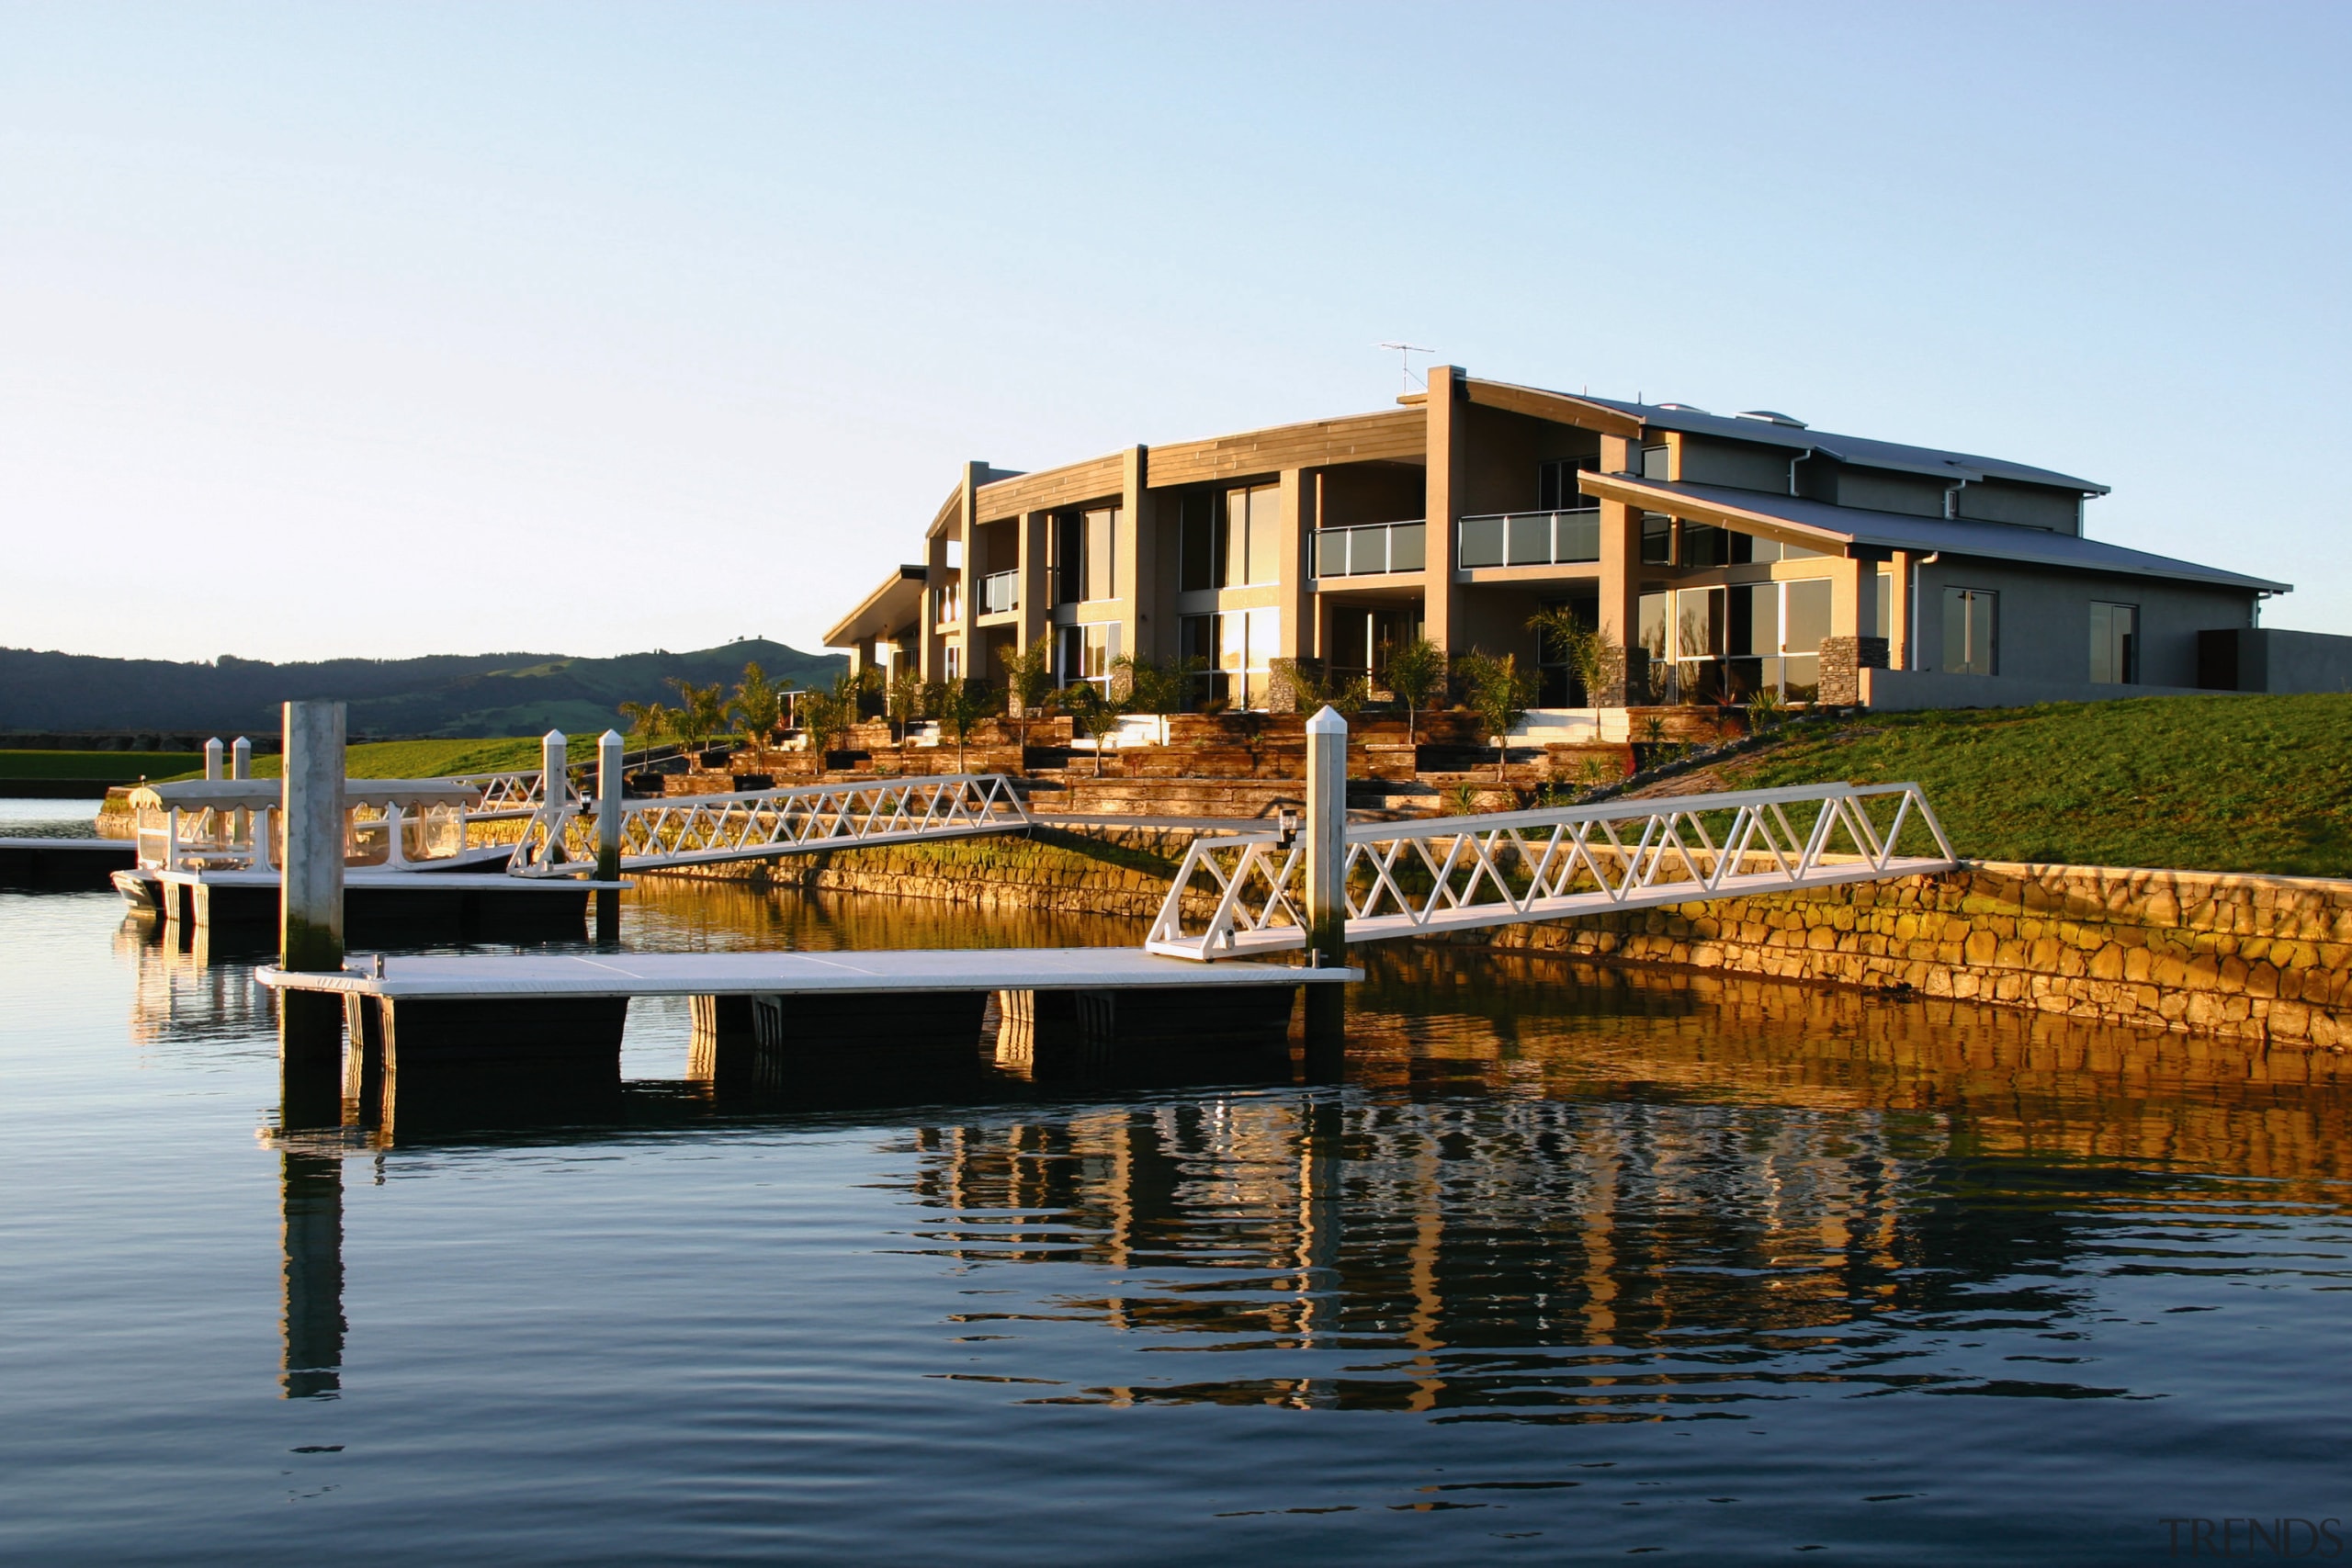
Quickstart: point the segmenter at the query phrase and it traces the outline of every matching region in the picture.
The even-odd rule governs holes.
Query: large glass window
[[[1271,662],[1280,652],[1280,611],[1272,606],[1241,611],[1228,611],[1216,617],[1217,646],[1216,671],[1225,678],[1226,694],[1238,707],[1262,706],[1269,696]]]
[[[1084,520],[1080,513],[1067,513],[1053,514],[1050,525],[1049,572],[1052,587],[1051,603],[1055,604],[1075,604],[1083,597]]]
[[[1664,445],[1645,446],[1642,451],[1642,476],[1645,480],[1667,481],[1670,480],[1670,448]]]
[[[1990,675],[1997,674],[1997,593],[1972,588],[1947,587],[1943,594],[1943,670],[1949,672]]]
[[[1200,676],[1194,688],[1203,698],[1229,700],[1231,693],[1228,679],[1219,666],[1222,615],[1207,614],[1180,616],[1178,655],[1181,660],[1199,660],[1198,669],[1207,672]]]
[[[1673,562],[1673,521],[1663,513],[1645,513],[1641,514],[1642,543],[1641,558],[1644,564],[1668,565]]]
[[[2090,606],[2089,681],[2094,683],[2138,683],[2140,679],[2137,610],[2135,605],[2094,602]]]
[[[1576,511],[1598,508],[1598,501],[1579,491],[1576,476],[1580,472],[1598,471],[1599,462],[1597,456],[1546,461],[1539,466],[1537,510],[1542,511]]]
[[[1272,583],[1279,581],[1281,532],[1279,487],[1270,485],[1226,491],[1223,570],[1222,580],[1225,586]]]
[[[1084,548],[1083,575],[1085,599],[1091,601],[1108,600],[1116,597],[1115,574],[1115,550],[1119,508],[1090,510],[1083,513]]]
[[[1219,585],[1217,530],[1216,525],[1216,496],[1207,491],[1183,494],[1180,505],[1180,592],[1212,590]]]

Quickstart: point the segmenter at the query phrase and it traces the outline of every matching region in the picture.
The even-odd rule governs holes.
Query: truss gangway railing
[[[545,799],[545,773],[540,767],[522,770],[451,776],[450,782],[472,787],[479,792],[479,805],[469,814],[476,821],[511,819],[533,816],[542,808]],[[592,789],[597,764],[588,761],[571,762],[567,769],[567,787],[581,794]],[[684,749],[673,744],[628,752],[638,760],[634,767],[643,767],[679,754]]]
[[[1026,829],[1032,821],[1011,780],[1002,774],[956,774],[790,787],[745,793],[627,800],[621,807],[621,870],[652,871],[869,844],[933,840]],[[597,855],[595,805],[570,799],[535,810],[509,862],[508,870],[521,875],[576,875],[594,868]]]
[[[1829,784],[1416,820],[1348,824],[1343,861],[1348,942],[1355,942],[1937,873],[1958,865],[1950,842],[1917,784]],[[1194,840],[1145,942],[1151,952],[1199,960],[1305,947],[1306,840],[1296,833],[1258,833]],[[1208,895],[1216,898],[1213,914],[1187,924],[1187,905],[1196,911]]]

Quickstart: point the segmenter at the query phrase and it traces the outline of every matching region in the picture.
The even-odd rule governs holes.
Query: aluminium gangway
[[[1917,784],[1826,784],[1653,798],[1398,822],[1351,822],[1345,827],[1342,874],[1350,943],[1941,873],[1959,865],[1949,840]],[[1194,840],[1145,941],[1151,953],[1201,961],[1306,947],[1306,835],[1282,830]],[[1189,920],[1210,897],[1216,900],[1205,919]]]

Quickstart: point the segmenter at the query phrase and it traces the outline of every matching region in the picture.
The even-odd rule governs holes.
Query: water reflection
[[[283,1274],[283,1393],[289,1399],[331,1397],[339,1391],[345,1325],[343,1304],[343,1173],[341,1154],[280,1151]]]

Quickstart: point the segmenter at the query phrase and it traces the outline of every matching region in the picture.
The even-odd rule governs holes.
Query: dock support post
[[[232,766],[231,778],[242,781],[252,779],[252,744],[250,739],[241,736],[234,742],[231,750]]]
[[[1306,886],[1310,959],[1315,967],[1347,966],[1345,878],[1346,782],[1348,726],[1345,719],[1328,704],[1306,722]],[[1344,994],[1342,987],[1319,985],[1306,987],[1305,1028],[1310,1079],[1335,1073],[1344,1038]]]
[[[203,748],[204,762],[204,778],[208,781],[220,781],[223,777],[223,743],[217,736],[207,740]]]
[[[550,809],[562,806],[569,800],[568,764],[568,739],[562,731],[551,729],[542,739],[542,807]]]
[[[288,971],[335,972],[344,963],[344,868],[345,847],[345,707],[342,703],[290,702],[284,705],[282,809],[285,835],[281,877],[279,966]],[[339,997],[331,993],[283,989],[279,994],[283,1125],[288,1128],[340,1125],[344,1010]]]
[[[619,880],[624,778],[624,737],[609,728],[599,739],[596,794],[597,821],[595,878],[602,883]],[[619,934],[619,897],[617,888],[601,888],[595,893],[596,937],[599,943],[616,943]]]

